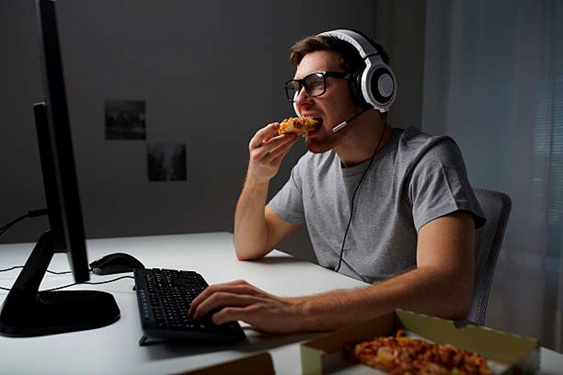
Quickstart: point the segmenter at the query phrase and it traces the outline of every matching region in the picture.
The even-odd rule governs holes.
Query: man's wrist
[[[246,188],[257,189],[268,189],[269,185],[270,179],[261,179],[248,175],[247,176],[245,180],[245,186]]]
[[[287,300],[291,305],[291,309],[292,321],[294,325],[292,331],[297,332],[302,332],[307,331],[308,322],[308,318],[309,318],[304,310],[304,303],[305,297],[288,297]]]

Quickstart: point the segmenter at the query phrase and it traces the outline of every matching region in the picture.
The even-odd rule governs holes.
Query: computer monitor
[[[54,0],[37,0],[37,6],[44,93],[44,102],[33,105],[45,195],[48,211],[50,228],[42,234],[5,300],[0,313],[0,335],[18,337],[46,335],[96,328],[108,325],[120,319],[120,312],[113,296],[107,292],[85,290],[73,291],[39,291],[40,284],[55,253],[65,252],[75,281],[81,283],[89,280],[89,268],[86,243],[72,142],[71,129],[67,105],[62,60],[60,50]]]

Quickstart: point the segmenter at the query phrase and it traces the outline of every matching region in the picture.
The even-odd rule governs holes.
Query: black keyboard
[[[138,343],[145,346],[149,339],[164,340],[181,340],[194,342],[232,343],[244,340],[246,336],[238,322],[232,322],[221,325],[214,325],[209,317],[196,321],[187,316],[187,312],[193,299],[209,285],[199,273],[192,271],[164,269],[151,269],[139,268],[134,270],[135,286],[142,328],[145,336]]]

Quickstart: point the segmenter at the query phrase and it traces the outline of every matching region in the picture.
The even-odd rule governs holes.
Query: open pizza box
[[[303,374],[384,374],[380,371],[351,361],[344,356],[344,348],[366,340],[373,340],[377,337],[395,335],[398,329],[403,329],[410,335],[443,345],[450,344],[462,349],[475,352],[485,357],[490,365],[493,374],[509,374],[536,373],[539,369],[539,340],[503,332],[480,326],[470,325],[460,327],[453,321],[438,318],[403,310],[396,310],[395,312],[341,329],[301,344],[301,357]]]

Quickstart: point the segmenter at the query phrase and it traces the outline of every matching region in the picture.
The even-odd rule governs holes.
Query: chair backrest
[[[469,322],[480,325],[484,325],[491,286],[493,279],[494,272],[510,214],[512,206],[512,202],[510,198],[507,194],[501,192],[476,188],[474,191],[487,220],[485,224],[476,231],[475,276],[475,283],[471,308],[467,318]]]

